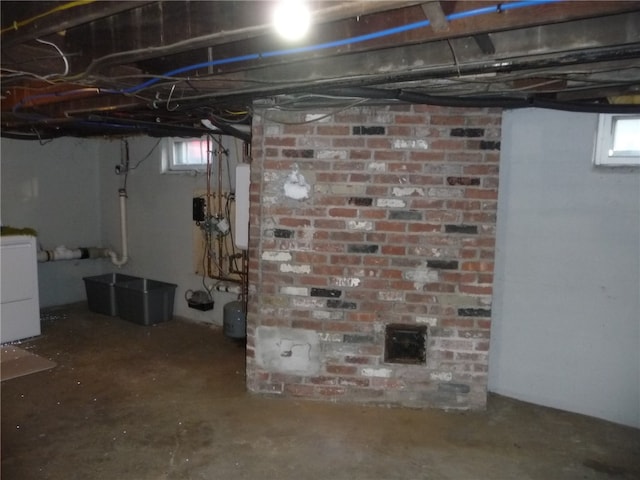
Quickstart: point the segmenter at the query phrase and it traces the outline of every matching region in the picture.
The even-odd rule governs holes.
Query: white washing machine
[[[1,236],[0,265],[0,293],[1,301],[0,324],[0,343],[3,343],[40,335],[41,331],[40,322],[36,243],[36,237],[23,235]]]

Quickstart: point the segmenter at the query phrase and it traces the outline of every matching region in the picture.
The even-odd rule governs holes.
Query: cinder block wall
[[[485,407],[491,314],[501,112],[494,109],[463,109],[406,105],[401,106],[355,107],[329,116],[330,111],[290,112],[269,109],[258,111],[254,117],[251,200],[250,293],[247,320],[247,385],[251,391],[330,400],[447,408],[473,409]],[[385,331],[390,324],[426,327],[426,361],[410,364],[385,361]]]

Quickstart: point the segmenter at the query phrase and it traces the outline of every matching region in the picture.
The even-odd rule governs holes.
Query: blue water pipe
[[[371,33],[329,42],[301,47],[250,54],[194,64],[172,70],[161,75],[163,77],[170,77],[202,68],[224,65],[263,58],[271,58],[312,52],[360,43],[422,28],[430,25],[430,20],[424,20]],[[453,21],[471,17],[528,7],[562,2],[566,0],[526,0],[484,7],[462,12],[450,14],[445,17],[448,21]],[[155,78],[123,90],[105,90],[105,93],[133,93],[146,88],[162,80],[161,78]]]

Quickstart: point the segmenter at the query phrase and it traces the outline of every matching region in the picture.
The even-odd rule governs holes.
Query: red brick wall
[[[501,112],[494,109],[463,109],[408,105],[383,107],[355,107],[311,123],[300,123],[326,115],[327,111],[300,112],[262,111],[254,116],[251,200],[250,281],[247,345],[247,381],[249,390],[323,399],[448,408],[484,408],[486,393],[497,200]],[[411,365],[385,362],[385,329],[388,324],[418,325],[427,327],[426,364]]]

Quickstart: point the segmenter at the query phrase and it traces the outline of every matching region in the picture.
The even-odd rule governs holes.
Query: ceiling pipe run
[[[294,47],[286,49],[252,53],[238,56],[213,60],[189,65],[169,71],[139,84],[123,89],[104,89],[103,93],[120,94],[130,94],[139,92],[159,82],[166,77],[171,77],[201,69],[262,59],[286,57],[291,55],[306,54],[340,47],[344,47],[419,29],[424,28],[430,25],[429,19],[380,30],[374,32],[327,42],[317,44]],[[447,21],[461,20],[467,18],[503,12],[509,10],[513,10],[562,2],[567,0],[523,0],[505,4],[500,3],[475,9],[451,14],[445,17]]]
[[[343,96],[349,98],[357,97],[384,100],[397,100],[412,104],[422,104],[451,107],[472,108],[490,108],[494,107],[507,109],[530,108],[539,108],[590,113],[608,113],[627,114],[638,113],[638,105],[623,105],[594,103],[582,104],[534,98],[492,97],[455,97],[430,95],[417,92],[410,92],[400,89],[390,90],[367,87],[345,87],[337,89],[328,90],[324,92],[336,96]]]
[[[233,126],[228,124],[224,122],[219,121],[212,116],[206,119],[202,119],[201,122],[204,126],[211,130],[218,131],[224,134],[229,135],[247,142],[251,142],[251,135],[250,126],[246,126],[250,129],[245,131],[245,126]],[[237,128],[239,127],[243,129]]]
[[[227,43],[255,38],[268,33],[273,29],[272,23],[268,22],[257,25],[243,27],[232,30],[225,30],[187,39],[168,45],[154,46],[110,54],[93,60],[85,71],[73,77],[77,79],[84,78],[114,65],[139,62],[155,57],[172,55],[195,49],[217,46]],[[419,4],[420,1],[378,0],[374,2],[369,2],[365,5],[361,2],[337,2],[328,6],[324,6],[311,12],[313,24],[320,24],[362,15],[367,15]]]

